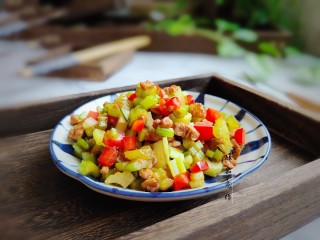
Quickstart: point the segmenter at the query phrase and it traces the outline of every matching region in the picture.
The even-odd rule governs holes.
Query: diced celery
[[[104,182],[106,179],[107,178],[111,175],[113,175],[116,171],[116,169],[110,169],[107,174],[101,174],[100,180]]]
[[[100,172],[98,166],[96,165],[91,161],[87,160],[82,160],[78,167],[78,170],[80,174],[85,176],[87,175],[91,175],[96,178],[100,176]]]
[[[154,153],[150,146],[145,146],[141,148],[133,150],[127,151],[124,152],[125,158],[129,159],[130,160],[134,160],[140,158],[148,160],[148,159],[152,159]]]
[[[240,127],[240,124],[236,118],[232,115],[230,115],[226,120],[227,125],[230,131],[236,130],[236,129]]]
[[[184,138],[182,141],[183,143],[183,147],[186,149],[188,149],[192,147],[195,143],[194,141],[188,138]]]
[[[107,117],[105,116],[99,116],[98,119],[98,128],[101,130],[105,130],[107,127]]]
[[[97,145],[101,146],[105,146],[105,144],[103,142],[105,134],[105,131],[104,130],[96,129],[98,128],[94,129],[93,133],[93,137]]]
[[[193,181],[204,180],[204,173],[202,171],[198,171],[200,172],[190,173],[190,181]]]
[[[136,97],[133,101],[134,106],[138,106],[143,99],[144,98],[139,97]]]
[[[205,154],[207,156],[210,158],[213,158],[214,156],[214,154],[215,152],[209,149],[208,149]]]
[[[176,159],[172,159],[174,160],[170,160],[168,163],[169,168],[171,173],[173,177],[177,176],[180,172],[178,167],[177,164]]]
[[[188,113],[189,107],[188,105],[181,105],[179,109],[175,111],[173,111],[173,113],[174,117],[178,119],[181,118],[182,118]]]
[[[219,174],[220,174],[223,168],[223,166],[222,162],[212,162],[208,160],[205,161],[208,163],[209,169],[208,169],[203,173],[209,176],[214,177]]]
[[[123,108],[120,108],[122,115],[128,123],[129,119],[130,110],[122,107]]]
[[[86,111],[82,112],[79,116],[78,114],[78,118],[81,122],[82,121],[86,118],[88,113]]]
[[[145,128],[143,128],[142,131],[138,132],[138,139],[141,143],[143,141],[146,136],[148,132],[149,131]]]
[[[162,140],[159,141],[154,143],[153,146],[153,150],[155,155],[157,159],[157,161],[155,165],[156,168],[164,168],[167,164],[169,160],[169,146],[168,141],[166,137],[163,137]]]
[[[121,113],[119,106],[113,103],[108,103],[107,106],[107,111],[108,115],[115,117],[120,117]]]
[[[156,130],[156,132],[159,136],[168,137],[174,137],[174,132],[173,128],[162,128],[158,126]]]
[[[167,178],[167,174],[165,170],[162,168],[152,168],[152,172],[153,172],[152,176],[159,181],[162,179]]]
[[[152,166],[151,160],[141,159],[136,159],[129,162],[125,165],[124,170],[127,171],[131,172],[138,171],[141,169],[146,168],[151,168]]]
[[[187,124],[191,122],[192,118],[192,115],[189,113],[185,114],[185,116],[180,118],[175,117],[173,114],[173,113],[169,115],[169,117],[174,123],[178,122],[185,123]]]
[[[119,170],[120,171],[125,171],[125,168],[128,163],[129,162],[118,162],[115,164],[115,168]]]
[[[199,151],[204,147],[200,140],[198,140],[194,145],[195,149],[198,151]]]
[[[190,181],[189,184],[192,189],[194,188],[198,188],[204,186],[205,184],[204,180],[198,180],[196,181]]]
[[[219,149],[216,149],[214,153],[214,154],[213,158],[217,161],[221,161],[224,155]]]
[[[86,118],[83,122],[83,127],[87,136],[92,138],[94,129],[97,125],[98,123],[99,122],[94,119],[90,117],[88,118]]]
[[[225,120],[221,118],[218,118],[215,123],[214,126],[214,130],[213,132],[215,137],[219,139],[225,139],[230,137],[229,134],[229,130]]]
[[[165,178],[160,180],[159,184],[159,188],[161,191],[165,191],[170,188],[173,184],[174,180],[167,177]]]
[[[149,110],[147,113],[147,119],[145,125],[146,128],[150,131],[154,131],[153,124],[153,120],[154,122],[152,115],[152,114]]]
[[[116,128],[111,128],[108,132],[108,137],[107,135],[108,139],[113,139],[113,140],[118,138],[119,134]]]
[[[192,163],[193,163],[193,159],[191,155],[188,155],[184,157],[184,164],[186,169],[189,169]]]
[[[141,185],[144,180],[145,179],[139,178],[136,179],[127,187],[134,190],[142,191],[143,190],[141,186]]]
[[[197,162],[201,161],[201,160],[205,159],[205,155],[202,151],[198,151],[193,157],[194,163]]]
[[[82,160],[83,160],[87,161],[85,160],[91,161],[96,164],[97,162],[95,156],[94,157],[93,153],[89,152],[83,152],[82,155]]]
[[[180,173],[182,173],[186,172],[186,169],[184,163],[184,157],[182,158],[177,158],[175,159],[176,161],[177,166]]]
[[[196,155],[198,151],[193,145],[192,147],[190,147],[188,151],[189,151],[192,156]]]
[[[88,150],[90,146],[89,145],[87,142],[88,141],[86,141],[82,138],[78,138],[77,140],[77,144],[84,150]]]
[[[157,104],[158,102],[158,97],[156,96],[149,95],[151,96],[147,96],[139,103],[146,109],[147,109],[151,108]]]
[[[140,117],[142,117],[147,118],[148,114],[147,115],[147,110],[143,107],[140,105],[137,106],[130,111],[129,118],[129,125],[131,126],[134,121]]]
[[[116,184],[122,186],[123,188],[127,188],[135,179],[134,175],[130,172],[126,171],[122,172],[117,172],[114,174],[109,176],[105,181],[106,184]]]
[[[76,143],[75,142],[72,146],[74,150],[75,155],[80,158],[82,158],[82,153],[83,151],[81,147]]]
[[[151,83],[147,88],[141,88],[140,84],[142,83],[139,83],[136,88],[136,93],[138,97],[140,97],[144,98],[151,95],[151,96],[155,96],[157,92],[157,88],[155,84]]]
[[[120,116],[117,122],[116,127],[115,127],[118,132],[125,132],[126,129],[128,125],[128,123],[124,117],[122,116]]]
[[[169,147],[169,154],[170,158],[179,158],[183,159],[184,157],[183,153],[179,150],[173,147]]]

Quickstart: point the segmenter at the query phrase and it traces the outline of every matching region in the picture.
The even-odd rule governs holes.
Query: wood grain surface
[[[202,229],[214,228],[210,235],[214,233],[221,237],[236,236],[254,236],[263,236],[267,230],[262,231],[259,235],[256,230],[255,224],[260,227],[264,224],[269,229],[275,229],[274,236],[279,236],[289,232],[310,220],[316,213],[320,213],[319,203],[315,201],[319,199],[319,173],[311,170],[319,165],[319,160],[308,164],[315,156],[294,146],[276,135],[272,135],[273,143],[272,151],[267,161],[262,167],[235,186],[233,192],[234,202],[225,200],[223,192],[218,194],[193,200],[165,203],[150,203],[127,201],[110,197],[94,192],[79,182],[65,175],[58,170],[51,159],[48,146],[51,130],[0,139],[0,162],[1,166],[0,177],[1,182],[0,199],[0,235],[7,239],[43,239],[47,238],[62,239],[86,239],[97,238],[112,239],[130,234],[127,238],[135,236],[148,238],[150,236],[163,239],[166,233],[168,237],[176,238],[174,231],[169,231],[169,225],[174,219],[175,230],[183,237],[195,237],[185,227],[190,227],[196,235]],[[296,217],[289,221],[291,215]],[[159,231],[153,231],[159,227]]]

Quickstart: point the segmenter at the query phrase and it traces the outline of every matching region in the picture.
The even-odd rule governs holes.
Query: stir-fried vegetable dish
[[[70,118],[71,129],[68,136],[69,140],[73,142],[74,154],[81,159],[78,169],[80,174],[93,177],[105,183],[141,191],[175,191],[202,187],[205,183],[205,176],[214,177],[223,171],[231,169],[237,165],[237,161],[245,141],[245,131],[233,115],[227,115],[219,110],[206,107],[202,104],[195,102],[193,96],[186,93],[178,86],[174,85],[163,88],[149,81],[138,83],[135,92],[121,93],[113,103],[106,102],[101,106],[78,115],[73,114]]]

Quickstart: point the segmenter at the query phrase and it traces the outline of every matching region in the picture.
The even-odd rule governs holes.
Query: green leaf
[[[296,48],[291,46],[287,46],[286,48],[285,46],[284,53],[285,51],[285,56],[289,57],[290,56],[297,56],[301,55],[301,52]]]
[[[224,32],[225,31],[235,31],[239,29],[240,28],[238,24],[231,22],[221,19],[217,19],[215,22],[215,23],[217,27],[218,31]]]
[[[245,58],[249,65],[252,69],[254,71],[252,74],[248,74],[247,72],[246,76],[247,80],[251,81],[262,82],[266,82],[271,76],[274,72],[276,68],[276,63],[270,56],[266,55],[251,54],[246,54]]]
[[[246,29],[238,29],[233,33],[233,37],[238,40],[251,43],[257,41],[258,37],[256,33],[254,31]]]
[[[262,52],[270,55],[276,57],[281,57],[282,55],[280,50],[276,45],[274,42],[261,42],[258,46],[258,47]]]
[[[234,42],[230,40],[225,40],[217,44],[217,51],[220,56],[229,57],[238,57],[243,56],[246,52],[247,51]]]

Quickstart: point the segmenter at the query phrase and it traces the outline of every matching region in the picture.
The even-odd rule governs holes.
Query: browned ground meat
[[[155,84],[148,80],[144,82],[142,82],[140,83],[140,87],[144,90],[150,89],[156,86],[155,85]]]
[[[161,140],[162,138],[162,137],[158,135],[154,132],[148,132],[145,137],[144,140],[145,141],[156,142]]]
[[[154,178],[150,178],[148,179],[143,182],[142,181],[141,187],[145,190],[152,192],[158,191],[159,189],[159,185],[158,181]]]
[[[205,118],[206,116],[206,111],[204,106],[200,103],[194,103],[190,105],[189,111],[193,117],[198,118]]]
[[[164,117],[164,118],[160,120],[161,119],[157,119],[155,121],[154,119],[153,126],[155,129],[159,126],[162,128],[171,128],[173,125],[173,121],[168,117]]]
[[[79,124],[75,125],[69,132],[68,138],[71,140],[77,140],[79,138],[83,136],[84,132],[83,126],[80,122]]]
[[[205,143],[207,143],[210,150],[215,150],[219,147],[217,146],[222,143],[222,140],[215,138],[213,138],[209,140]]]
[[[235,140],[236,139],[231,139],[233,146],[233,150],[232,157],[235,159],[237,159],[240,155],[242,148],[242,146],[238,144]]]
[[[80,122],[80,121],[77,115],[73,114],[70,116],[70,124],[73,125],[74,125]]]
[[[189,138],[194,141],[197,140],[200,134],[199,133],[194,127],[184,123],[180,123],[178,122],[173,125],[174,130],[174,134],[183,138]]]
[[[173,85],[169,87],[165,87],[164,90],[167,95],[172,95],[177,92],[182,90],[181,89],[180,87],[176,85]]]
[[[152,177],[153,171],[151,169],[147,168],[144,168],[139,170],[139,175],[144,179],[148,179]]]

